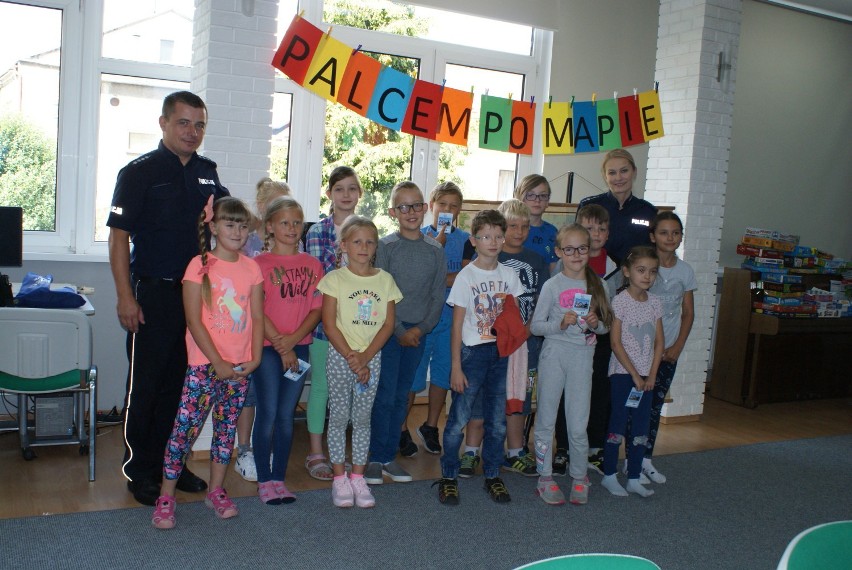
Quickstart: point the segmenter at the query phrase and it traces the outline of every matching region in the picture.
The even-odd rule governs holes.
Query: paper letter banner
[[[415,79],[390,67],[384,67],[379,75],[367,115],[370,120],[397,131],[401,128],[411,92]]]
[[[621,146],[621,141],[618,117],[618,104],[615,99],[597,101],[598,151],[612,150]]]
[[[542,105],[543,113],[542,145],[544,154],[570,154],[574,153],[573,134],[573,118],[571,106],[566,102],[550,103]]]
[[[352,51],[348,46],[328,35],[324,35],[320,41],[319,45],[310,65],[306,76],[306,80],[303,86],[308,89],[332,102],[337,102],[337,94]]]
[[[302,85],[314,54],[324,32],[296,14],[273,59],[273,65],[298,84]]]
[[[338,96],[338,102],[362,116],[366,116],[372,95],[380,73],[383,68],[381,63],[359,51],[352,55],[345,71]]]
[[[468,146],[473,110],[473,88],[467,92],[416,79],[387,66],[339,41],[298,15],[292,21],[272,61],[272,65],[304,88],[326,99],[343,105],[354,112],[388,128],[432,140]],[[535,137],[540,136],[544,155],[595,152],[636,145],[665,136],[659,93],[653,90],[617,99],[600,101],[552,102],[539,104],[486,95],[482,96],[479,123],[479,147],[525,155],[532,154]],[[540,118],[535,118],[539,108]]]
[[[528,155],[532,154],[535,119],[535,104],[521,101],[513,101],[512,108],[512,115],[510,133],[510,152]]]
[[[464,146],[468,146],[468,141],[473,102],[473,94],[469,91],[462,91],[446,87],[443,91],[440,112],[439,125],[435,140]]]
[[[435,84],[424,81],[416,80],[411,96],[411,101],[405,116],[402,131],[409,134],[434,140],[437,131],[441,105],[441,87]]]
[[[664,136],[663,125],[661,118],[659,94],[654,90],[639,94],[639,101],[640,113],[643,129],[642,133],[646,142]]]
[[[508,99],[484,95],[481,98],[479,133],[479,144],[480,148],[502,151],[507,151],[509,147],[509,138],[511,123],[512,101]]]

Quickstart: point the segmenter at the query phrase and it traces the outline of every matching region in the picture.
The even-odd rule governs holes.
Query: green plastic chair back
[[[517,568],[516,570],[661,570],[659,566],[647,559],[634,556],[619,554],[594,553],[592,554],[578,554],[561,556],[530,563]]]
[[[778,566],[778,570],[847,570],[852,567],[852,521],[838,521],[810,527],[791,540],[784,553]]]

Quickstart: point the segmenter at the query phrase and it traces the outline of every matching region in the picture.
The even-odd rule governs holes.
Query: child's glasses
[[[575,247],[569,246],[558,249],[561,249],[565,256],[572,256],[576,253],[580,255],[586,255],[589,251],[589,245],[580,245],[582,246]]]
[[[538,194],[529,192],[524,195],[524,200],[529,201],[549,201],[551,193],[544,193]]]
[[[486,235],[484,236],[474,236],[474,238],[480,242],[484,242],[489,241],[495,243],[501,243],[505,242],[505,236],[492,236]]]
[[[393,207],[401,213],[405,214],[412,210],[417,213],[421,212],[424,208],[426,204],[422,202],[421,203],[409,204],[404,204]]]

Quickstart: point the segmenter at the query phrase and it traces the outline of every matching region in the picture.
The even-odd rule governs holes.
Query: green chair
[[[533,562],[519,567],[514,570],[661,570],[659,566],[647,559],[630,555],[597,553],[579,554],[565,555]]]
[[[81,455],[87,455],[89,460],[89,481],[95,481],[96,390],[97,369],[92,363],[92,332],[89,318],[84,312],[72,309],[0,308],[0,394],[17,394],[18,428],[23,458],[29,461],[35,457],[32,446],[77,444]],[[36,402],[35,425],[30,424],[28,401],[33,396]],[[62,433],[58,430],[46,433],[55,421]],[[41,408],[43,423],[39,425]],[[70,424],[63,423],[68,417]]]
[[[814,526],[805,530],[792,539],[785,550],[778,565],[778,570],[847,570],[852,567],[852,521],[837,521]]]

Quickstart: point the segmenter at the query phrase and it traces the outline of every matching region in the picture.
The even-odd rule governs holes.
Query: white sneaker
[[[352,507],[354,504],[354,496],[352,487],[348,478],[344,476],[333,480],[332,485],[332,494],[333,504],[337,507],[343,507],[341,508]]]
[[[243,478],[248,481],[257,481],[257,474],[254,456],[252,451],[248,451],[240,455],[239,454],[234,466],[235,471]]]
[[[639,483],[643,485],[648,484],[651,482],[645,474],[644,469],[640,474],[639,479]],[[622,470],[623,474],[628,475],[628,467],[626,459]]]
[[[375,500],[364,478],[365,477],[357,477],[350,480],[350,484],[354,496],[355,504],[361,508],[371,508],[375,506]]]
[[[666,477],[661,472],[657,471],[650,460],[646,459],[643,462],[642,474],[655,483],[662,484],[666,482]]]

